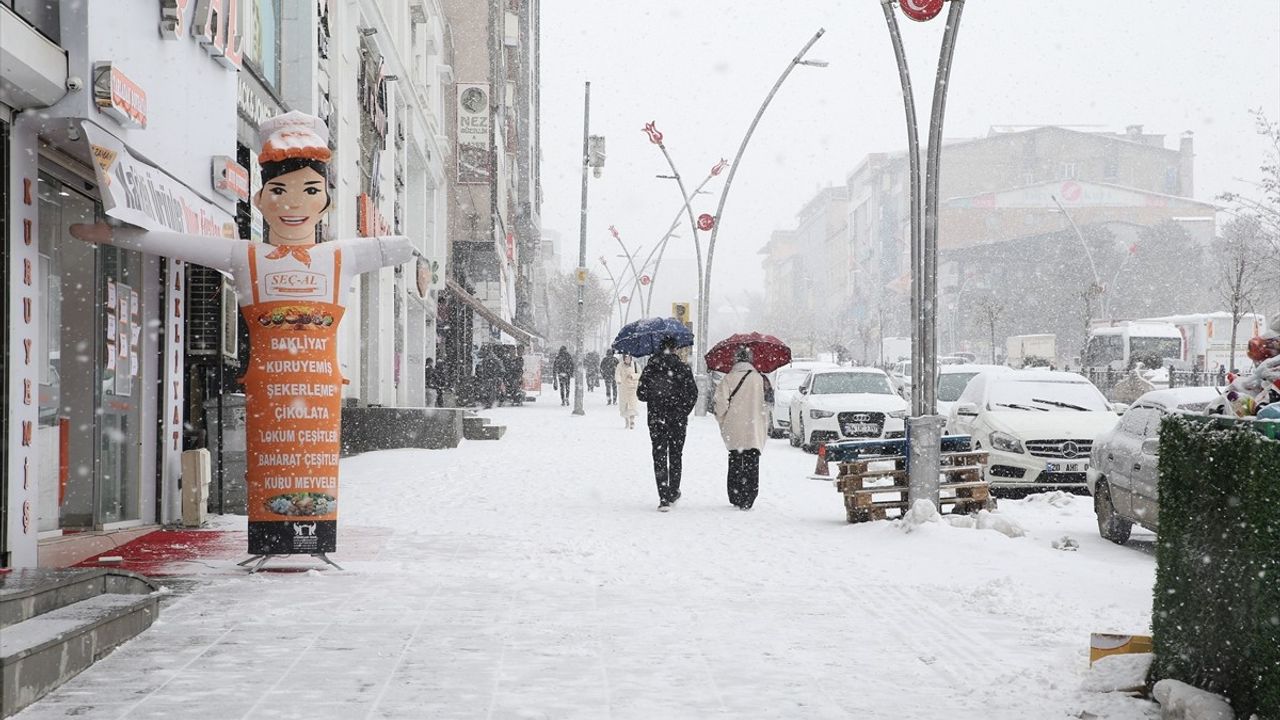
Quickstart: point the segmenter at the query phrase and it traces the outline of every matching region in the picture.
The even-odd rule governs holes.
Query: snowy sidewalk
[[[1022,538],[933,524],[909,534],[886,522],[847,526],[840,496],[828,482],[809,479],[814,457],[773,440],[762,459],[761,497],[750,514],[729,507],[724,490],[725,455],[713,419],[691,419],[682,500],[671,514],[657,514],[646,430],[628,431],[600,393],[588,396],[588,415],[575,418],[548,392],[535,404],[487,413],[510,428],[502,442],[468,442],[456,450],[377,452],[344,461],[338,560],[347,570],[246,576],[221,557],[200,567],[198,589],[167,606],[155,626],[23,713],[21,720],[53,718],[762,718],[1073,718],[1085,710],[1106,718],[1148,718],[1149,703],[1082,691],[1090,631],[1147,632],[1154,570],[1149,536],[1121,548],[1098,539],[1088,497],[1001,503],[1030,533]],[[342,527],[370,539],[344,558]],[[1055,551],[1049,543],[1067,533],[1080,542],[1079,552]]]

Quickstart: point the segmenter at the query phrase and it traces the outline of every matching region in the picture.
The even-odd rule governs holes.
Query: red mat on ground
[[[78,563],[75,567],[115,567],[149,576],[173,575],[183,570],[183,565],[191,561],[240,559],[244,554],[246,533],[238,531],[202,530],[166,530],[162,529],[144,535],[122,545]],[[99,559],[104,556],[118,556],[124,558],[122,563],[102,564]],[[189,566],[185,571],[190,572]]]
[[[209,530],[157,530],[78,563],[75,567],[114,567],[154,577],[198,574],[202,571],[192,563],[210,568],[247,559],[247,533],[243,531]],[[392,533],[388,528],[352,527],[341,530],[339,538],[339,552],[332,555],[335,560],[367,561],[375,559],[381,552]],[[264,570],[279,571],[303,571],[309,569],[325,569],[324,565],[304,555],[275,558]],[[102,556],[123,557],[123,562],[106,564],[99,562]],[[279,568],[280,563],[289,563],[291,567]],[[298,558],[291,563],[289,557]]]

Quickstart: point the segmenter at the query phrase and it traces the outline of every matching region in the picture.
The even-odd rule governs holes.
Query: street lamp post
[[[663,134],[657,130],[655,121],[651,121],[642,128],[648,135],[651,142],[659,147],[671,170],[673,177],[676,181],[683,203],[683,208],[689,221],[696,252],[698,281],[697,298],[698,306],[702,307],[704,303],[705,279],[697,222],[693,216],[691,204],[694,197],[686,191],[683,180],[663,142]],[[699,356],[707,351],[705,345],[700,345],[694,349]]]
[[[708,194],[703,189],[713,178],[721,174],[728,165],[727,159],[721,158],[710,170],[708,175],[704,179],[684,201],[684,205],[677,212],[670,224],[669,228],[650,255],[657,251],[657,258],[654,263],[653,271],[646,304],[646,315],[651,311],[651,302],[658,272],[669,240],[679,236],[674,233],[680,222],[680,215],[685,212],[692,202],[693,198],[700,194]],[[697,278],[699,293],[703,287],[703,277],[701,267],[699,263],[699,274]],[[645,264],[647,268],[649,259],[647,257]]]
[[[576,273],[578,306],[577,310],[575,358],[575,386],[573,415],[584,415],[584,370],[582,360],[584,353],[585,313],[585,286],[588,276],[586,264],[586,249],[588,206],[588,169],[594,167],[598,177],[604,163],[603,138],[590,135],[589,113],[590,103],[590,81],[584,83],[584,128],[583,132],[579,255]]]
[[[734,178],[746,148],[759,121],[778,90],[797,65],[806,65],[816,67],[825,67],[827,62],[803,59],[805,55],[818,39],[825,33],[825,29],[820,28],[790,61],[762,102],[746,132],[731,165],[713,218],[714,222],[709,240],[701,295],[702,299],[698,309],[698,336],[701,340],[698,346],[706,348],[709,337],[708,329],[712,267],[716,238],[720,229],[723,210]],[[699,415],[706,415],[706,393],[700,392],[695,412]],[[700,374],[705,375],[707,370],[704,356],[700,352],[698,364]]]
[[[928,499],[936,506],[939,502],[940,441],[942,422],[937,415],[937,260],[940,156],[945,105],[954,48],[964,0],[951,0],[936,75],[929,134],[927,166],[923,203],[920,192],[919,139],[909,73],[898,24],[892,6],[895,0],[881,0],[899,71],[906,114],[911,178],[911,195],[912,353],[912,416],[907,423],[910,500]],[[943,0],[899,0],[903,11],[914,20],[927,21],[940,13]]]

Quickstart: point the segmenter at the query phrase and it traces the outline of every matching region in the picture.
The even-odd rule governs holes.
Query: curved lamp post
[[[700,346],[705,347],[709,338],[708,329],[712,265],[716,239],[719,229],[723,211],[731,185],[745,150],[760,119],[780,87],[796,66],[803,65],[818,67],[824,67],[828,64],[823,61],[803,59],[805,55],[818,39],[825,33],[825,29],[820,28],[790,61],[765,98],[748,128],[730,167],[713,220],[708,246],[703,287],[700,293],[698,330],[698,334],[701,339]],[[697,409],[698,414],[705,414],[705,396],[701,393]],[[705,359],[699,355],[699,371],[706,373]]]
[[[608,266],[606,258],[602,256],[598,259],[604,268],[613,286],[613,295],[618,306],[617,310],[620,323],[625,324],[622,319],[623,317],[623,312],[619,285],[615,277]],[[610,315],[612,318],[612,311]]]
[[[629,268],[632,273],[634,283],[639,283],[639,273],[636,268],[633,255],[627,248],[621,239],[619,232],[615,225],[610,225],[609,228],[611,234],[620,246],[628,262]],[[627,313],[622,322],[625,324],[629,318],[630,302],[628,302]]]
[[[697,270],[699,281],[697,302],[700,309],[703,304],[703,295],[705,284],[705,279],[701,249],[698,234],[698,224],[693,215],[691,205],[693,197],[686,191],[683,180],[663,142],[663,135],[656,127],[656,121],[651,121],[644,126],[643,130],[648,136],[651,143],[657,145],[666,160],[677,183],[682,198],[683,208],[688,218],[693,237],[697,262]],[[701,346],[701,350],[705,353],[705,346]]]
[[[684,205],[676,214],[671,222],[668,230],[645,259],[642,269],[647,269],[656,252],[658,257],[654,262],[645,307],[645,314],[650,316],[652,297],[665,249],[670,239],[677,237],[674,233],[681,221],[681,214],[685,213],[693,198],[702,193],[704,188],[714,177],[719,176],[728,165],[727,159],[721,158],[710,170],[705,178],[685,200]],[[699,267],[698,288],[702,288],[703,280]]]

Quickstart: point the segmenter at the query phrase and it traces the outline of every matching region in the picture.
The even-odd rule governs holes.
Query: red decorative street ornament
[[[719,162],[712,167],[710,173],[713,176],[718,176],[722,171],[728,167],[729,164],[726,158],[721,158]]]
[[[697,220],[697,226],[699,230],[705,231],[709,231],[713,229],[716,221],[714,217],[707,213],[702,213]]]
[[[907,16],[913,20],[922,22],[930,20],[938,15],[943,8],[944,0],[899,0],[901,9]]]
[[[646,275],[640,276],[640,283],[642,286],[646,286],[650,284],[651,280],[650,276]]]
[[[643,129],[648,135],[651,143],[657,145],[661,145],[663,141],[663,134],[656,129],[656,121],[651,121],[645,125]]]
[[[615,238],[619,238],[619,233],[615,225],[609,225],[609,229],[611,233]]]
[[[624,304],[628,304],[630,299],[628,296],[620,296],[619,301]]]

